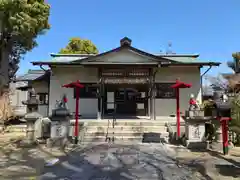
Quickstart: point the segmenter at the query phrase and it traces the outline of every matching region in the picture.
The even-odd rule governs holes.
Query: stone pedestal
[[[27,126],[26,133],[26,142],[29,144],[34,144],[36,142],[35,133],[35,123],[39,118],[43,118],[42,117],[39,113],[35,112],[31,112],[33,113],[27,113],[24,118],[25,118]]]
[[[50,138],[50,134],[51,120],[47,117],[43,117],[45,118],[38,119],[35,123],[35,136],[38,140],[38,142],[43,142],[48,138]]]
[[[0,132],[1,134],[4,130],[4,125],[0,124]]]
[[[210,121],[210,119],[205,117],[199,116],[195,116],[191,117],[187,117],[185,120],[186,143],[186,147],[192,149],[190,148],[202,149],[206,149],[208,146],[208,142],[206,141],[205,134],[205,123],[209,121]]]
[[[69,141],[68,142],[69,136],[69,130],[70,122],[69,115],[70,115],[69,111],[65,108],[58,108],[53,111],[53,114],[51,118],[51,130],[50,137],[47,141],[47,146],[50,147],[65,147]]]

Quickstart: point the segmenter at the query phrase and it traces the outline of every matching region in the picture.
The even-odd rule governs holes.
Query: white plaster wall
[[[201,92],[200,75],[200,71],[198,67],[173,67],[169,68],[159,68],[159,69],[156,75],[156,82],[170,82],[176,82],[177,77],[178,78],[183,82],[192,84],[191,88],[184,89],[180,89],[180,112],[184,113],[186,112],[184,111],[188,109],[188,105],[190,94],[194,94],[198,101],[201,103]],[[176,99],[156,99],[156,116],[168,116],[174,114],[176,114]]]
[[[78,80],[83,83],[97,83],[98,81],[98,71],[96,68],[70,67],[53,67],[52,70],[52,74],[50,80],[50,85],[49,106],[49,115],[51,115],[52,111],[56,106],[56,101],[61,99],[64,93],[67,95],[68,101],[68,108],[69,108],[71,112],[75,112],[75,100],[73,97],[73,89],[71,88],[63,88],[62,85]],[[80,114],[85,117],[89,116],[90,117],[97,117],[97,98],[93,99],[81,99],[80,97],[79,104],[79,114]]]
[[[15,88],[21,85],[21,84],[26,85],[27,85],[27,83],[19,82],[15,83],[10,83],[11,92],[10,97],[11,106],[13,107],[15,115],[18,116],[22,116],[26,114],[27,110],[26,105],[24,105],[23,106],[22,101],[26,101],[28,96],[28,95],[27,91],[22,91]]]
[[[68,106],[71,112],[75,112],[75,100],[73,97],[73,89],[63,88],[62,89],[62,85],[78,80],[81,82],[90,82],[94,83],[98,82],[98,73],[96,68],[70,67],[55,67],[51,69],[53,71],[50,81],[49,109],[49,115],[51,115],[53,109],[55,108],[56,100],[60,100],[63,94],[66,93],[68,100]],[[192,84],[192,87],[188,89],[180,89],[180,109],[183,114],[188,107],[189,96],[192,92],[196,96],[198,101],[201,102],[201,94],[200,75],[200,71],[198,67],[172,67],[170,68],[160,68],[156,76],[156,82],[175,82],[177,78],[184,82]],[[156,99],[156,116],[168,116],[176,113],[176,99]],[[97,117],[97,99],[80,99],[79,104],[79,113],[86,117],[86,116],[93,117]]]
[[[32,82],[32,86],[34,89],[36,94],[37,93],[48,93],[49,89],[48,86],[48,82],[44,81],[35,81],[37,82]],[[48,105],[42,104],[41,103],[38,107],[38,113],[45,117],[48,115]]]

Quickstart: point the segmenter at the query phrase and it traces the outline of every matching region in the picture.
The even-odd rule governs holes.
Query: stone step
[[[113,128],[114,127],[101,126],[103,127],[92,126],[88,127],[90,126],[82,128],[79,130],[84,130],[90,132],[102,132],[106,131],[110,129],[114,129],[116,131],[132,131],[149,132],[153,131],[154,132],[158,132],[167,131],[167,127],[163,126],[146,126],[142,127],[138,126],[116,126]]]
[[[107,131],[82,131],[86,134],[101,134],[112,133],[114,132],[116,134],[136,134],[151,133],[161,133],[159,134],[169,133],[166,131],[152,131],[154,130],[150,131],[152,130],[148,131],[140,131],[126,130],[122,130],[110,129]]]
[[[87,142],[100,142],[111,141],[114,137],[114,142],[148,142],[155,142],[159,143],[162,142],[166,142],[168,141],[168,137],[162,136],[150,136],[152,135],[144,136],[140,135],[136,136],[125,136],[113,135],[109,134],[108,136],[99,135],[97,136],[93,136],[87,135],[83,137],[79,137],[79,141],[82,142],[86,143]],[[144,138],[145,136],[145,140]]]
[[[114,136],[144,136],[142,135],[147,134],[154,133],[159,134],[159,136],[165,136],[163,137],[169,136],[169,132],[144,132],[146,133],[138,132],[126,131],[120,132],[109,131],[108,133],[106,132],[92,132],[88,133],[90,132],[79,133],[82,134],[84,136],[100,136],[113,135],[114,133]]]
[[[130,126],[152,126],[165,125],[165,122],[160,121],[146,120],[145,121],[141,120],[137,121],[139,120],[130,121],[132,120],[117,120],[115,123],[116,127],[117,125]],[[79,124],[83,124],[85,126],[109,126],[113,124],[113,121],[111,120],[107,121],[109,120],[96,120],[94,121],[80,121]]]
[[[24,124],[20,124],[22,125],[11,125],[6,127],[5,132],[26,132],[26,130],[27,126]]]
[[[142,141],[143,137],[141,136],[123,136],[125,137],[121,136],[114,136],[109,135],[108,137],[107,135],[107,140],[111,140],[114,137],[114,140],[116,141],[120,140],[118,141],[129,141],[133,140]],[[79,138],[79,141],[86,142],[102,142],[106,141],[106,136],[86,136],[83,138]]]

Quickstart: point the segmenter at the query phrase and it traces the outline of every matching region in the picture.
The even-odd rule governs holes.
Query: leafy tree
[[[89,40],[82,39],[75,37],[70,39],[68,44],[65,48],[61,49],[59,53],[64,54],[98,54],[98,50],[96,46]]]
[[[206,75],[206,80],[210,83],[209,88],[212,87],[210,88],[214,90],[212,91],[218,91],[227,92],[228,88],[229,88],[229,84],[227,80],[226,82],[226,78],[225,80],[221,75],[216,76]]]
[[[19,63],[24,54],[36,47],[37,43],[36,38],[40,35],[44,34],[50,27],[48,20],[50,12],[50,5],[43,0],[0,0],[0,9],[1,15],[0,19],[1,23],[0,28],[1,35],[0,48],[0,67],[1,77],[0,81],[1,89],[14,77],[16,72],[18,68],[17,64]]]
[[[231,68],[235,73],[239,73],[240,71],[240,52],[237,52],[232,54],[233,60],[228,62],[227,64],[229,68]]]
[[[228,62],[228,67],[232,69],[234,73],[230,74],[223,74],[224,80],[222,78],[216,77],[208,77],[208,81],[209,80],[214,91],[221,90],[225,92],[234,92],[234,97],[230,99],[232,104],[231,107],[231,116],[232,120],[229,125],[230,131],[235,133],[236,137],[237,138],[233,139],[235,144],[240,144],[240,95],[239,91],[240,87],[239,88],[240,78],[240,52],[238,52],[232,54],[233,60]]]
[[[232,69],[234,72],[234,74],[229,75],[227,78],[228,81],[231,86],[231,87],[235,93],[235,95],[232,101],[232,106],[231,108],[232,112],[232,116],[231,114],[232,121],[230,121],[230,130],[236,133],[236,139],[235,143],[238,144],[240,144],[240,97],[239,90],[240,74],[240,52],[232,53],[233,61],[228,62],[228,67]]]
[[[240,142],[240,97],[237,93],[233,99],[232,104],[232,114],[231,116],[232,120],[230,122],[230,130],[236,133],[236,138],[234,143],[238,144],[239,146]]]

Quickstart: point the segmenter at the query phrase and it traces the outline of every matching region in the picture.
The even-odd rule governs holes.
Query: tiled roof
[[[91,56],[95,56],[97,54],[57,54],[51,53],[50,55],[51,57],[52,58],[43,62],[69,62],[82,60]],[[33,71],[35,71],[34,69]]]
[[[18,82],[12,82],[10,83],[10,87],[14,89],[17,88],[19,88],[24,87],[28,85],[28,83],[24,81],[20,81]]]
[[[167,59],[179,62],[186,63],[205,63],[209,61],[207,61],[201,60],[197,58],[193,57],[189,57],[185,56],[187,57],[181,56],[183,57],[164,57]]]
[[[43,76],[43,74],[44,76],[46,72],[42,70],[29,70],[28,73],[25,74],[16,78],[16,81],[30,81],[35,80]]]
[[[96,54],[59,54],[51,53],[50,56],[53,57],[65,57],[63,56],[72,57],[88,57],[98,55]]]
[[[70,57],[66,56],[61,56],[57,57],[53,57],[51,60],[52,63],[52,61],[57,62],[68,62],[80,60],[87,58],[85,57],[74,57],[68,56]]]
[[[199,57],[199,54],[183,54],[169,53],[163,54],[165,53],[157,53],[159,54],[154,53],[154,55],[162,57],[195,57],[195,58]]]
[[[200,54],[156,54],[160,57],[163,57],[170,60],[183,63],[205,63],[209,61],[207,61],[198,59],[199,55]]]
[[[192,64],[207,63],[211,61],[206,61],[198,59],[199,55],[200,54],[153,54],[156,56],[161,57],[165,59],[167,59],[171,61],[175,61],[179,63],[190,63]],[[42,61],[44,62],[65,63],[65,62],[67,63],[75,61],[82,62],[80,61],[90,57],[95,56],[97,55],[95,54],[53,54],[52,52],[51,57],[52,57],[51,59],[47,61]]]

